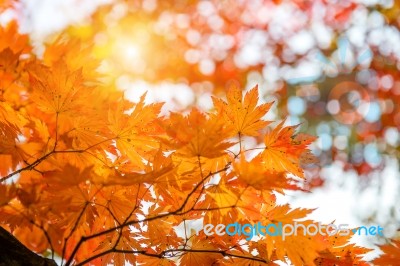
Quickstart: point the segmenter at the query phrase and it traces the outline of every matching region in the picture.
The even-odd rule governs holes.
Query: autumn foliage
[[[0,30],[0,223],[28,248],[40,254],[61,258],[63,265],[106,264],[123,265],[127,261],[135,265],[276,265],[275,260],[288,261],[295,265],[368,265],[361,257],[370,250],[349,243],[350,236],[290,236],[286,239],[264,237],[257,241],[246,241],[244,236],[206,236],[202,231],[190,230],[188,224],[200,219],[205,223],[290,223],[301,218],[304,224],[313,223],[306,217],[312,210],[292,208],[288,205],[277,205],[275,193],[301,189],[304,176],[304,168],[319,163],[308,147],[317,138],[300,132],[297,125],[286,125],[285,121],[268,121],[264,119],[274,102],[263,102],[256,86],[247,92],[234,85],[230,86],[223,97],[212,96],[213,108],[208,113],[195,107],[185,112],[160,113],[164,103],[146,103],[146,93],[135,103],[124,99],[124,93],[101,81],[105,77],[96,70],[100,63],[89,46],[79,41],[56,41],[47,47],[42,58],[38,58],[31,50],[28,36],[17,34],[17,25],[13,22]],[[390,254],[376,261],[377,265],[396,264],[399,252],[398,242],[382,249]]]

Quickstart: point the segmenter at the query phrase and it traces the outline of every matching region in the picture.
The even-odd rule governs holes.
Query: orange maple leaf
[[[264,139],[265,149],[262,153],[258,155],[263,162],[264,169],[271,171],[282,172],[288,172],[300,177],[304,177],[304,172],[300,165],[301,158],[305,155],[314,157],[309,153],[308,145],[313,142],[316,138],[305,134],[295,134],[295,131],[298,126],[291,126],[283,127],[284,121],[282,121],[270,132],[266,134]],[[316,162],[316,159],[312,159],[311,162]]]
[[[144,166],[144,160],[150,160],[160,147],[160,143],[155,137],[161,134],[161,128],[157,126],[155,122],[159,115],[163,103],[159,103],[146,105],[145,100],[146,94],[143,94],[138,103],[134,104],[126,102],[122,102],[115,108],[110,108],[108,115],[109,127],[112,133],[111,136],[115,138],[116,146],[119,152],[127,156],[135,166],[143,168]],[[126,112],[132,111],[129,115]],[[131,109],[133,105],[133,112]]]
[[[259,135],[259,130],[264,128],[271,122],[262,120],[271,107],[273,102],[258,105],[259,98],[258,87],[256,86],[245,94],[244,100],[242,95],[242,91],[239,87],[233,86],[227,91],[227,102],[217,98],[213,97],[213,101],[218,113],[223,113],[227,122],[230,123],[233,128],[232,132],[232,136],[239,134],[240,137],[242,135],[255,136]]]
[[[81,71],[78,70],[71,72],[63,61],[59,61],[49,69],[41,65],[37,66],[35,70],[30,72],[30,82],[33,91],[31,95],[32,99],[37,105],[39,109],[47,113],[56,114],[63,114],[67,112],[72,113],[84,112],[85,101],[94,97],[90,97],[90,88],[83,84],[83,77]]]
[[[379,246],[380,248],[384,253],[384,254],[373,260],[373,265],[392,266],[399,265],[400,257],[400,240],[393,240],[392,243],[384,245]]]
[[[191,241],[190,249],[197,252],[188,252],[183,255],[180,261],[181,265],[212,265],[217,262],[217,260],[223,258],[222,254],[213,252],[205,252],[208,251],[213,251],[216,247],[210,243],[207,239],[203,239],[194,235]],[[204,252],[200,251],[204,250]]]
[[[298,187],[289,184],[289,180],[283,172],[278,172],[264,169],[263,161],[258,157],[248,162],[244,159],[244,155],[242,155],[239,161],[235,162],[233,165],[239,179],[249,185],[259,190],[275,190],[283,193],[283,189],[298,189]]]
[[[186,116],[176,113],[171,113],[170,118],[165,124],[166,130],[169,138],[163,142],[171,148],[175,150],[178,155],[185,157],[201,157],[214,158],[219,157],[225,154],[225,150],[234,144],[226,140],[229,136],[222,117],[208,117],[195,108]]]

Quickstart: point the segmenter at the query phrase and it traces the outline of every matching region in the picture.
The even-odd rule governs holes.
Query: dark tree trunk
[[[32,265],[45,266],[55,266],[57,265],[54,260],[44,258],[38,255],[30,250],[26,247],[11,234],[6,230],[0,226],[0,266],[28,266]]]

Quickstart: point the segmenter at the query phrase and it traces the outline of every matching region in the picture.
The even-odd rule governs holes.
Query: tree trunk
[[[30,250],[26,247],[11,234],[6,230],[0,226],[0,266],[28,266],[32,265],[45,266],[55,266],[57,265],[55,261],[50,259],[44,258],[38,255]]]

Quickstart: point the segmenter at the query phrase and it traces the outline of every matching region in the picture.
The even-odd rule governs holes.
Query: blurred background
[[[195,105],[206,111],[212,107],[211,95],[223,97],[226,89],[233,83],[247,90],[258,84],[264,102],[276,101],[267,118],[271,120],[287,119],[287,124],[301,124],[300,131],[319,136],[311,150],[320,157],[320,165],[307,169],[307,179],[303,189],[310,192],[295,192],[279,198],[281,202],[289,202],[298,207],[318,208],[311,217],[319,221],[345,223],[354,226],[379,224],[384,227],[385,237],[397,237],[400,226],[400,178],[399,174],[400,114],[400,1],[390,0],[251,0],[215,0],[205,1],[183,0],[135,0],[131,1],[113,0],[25,0],[16,2],[7,0],[9,6],[1,10],[0,21],[3,25],[15,18],[20,22],[20,32],[30,34],[37,56],[52,52],[55,56],[63,54],[65,47],[76,47],[75,54],[69,55],[81,58],[87,56],[81,40],[89,46],[100,63],[99,71],[103,72],[105,84],[125,91],[126,97],[134,101],[147,90],[147,102],[166,101],[163,112],[184,111]],[[367,245],[386,242],[375,237],[366,237],[358,240]],[[59,45],[46,48],[47,43],[55,43]]]

